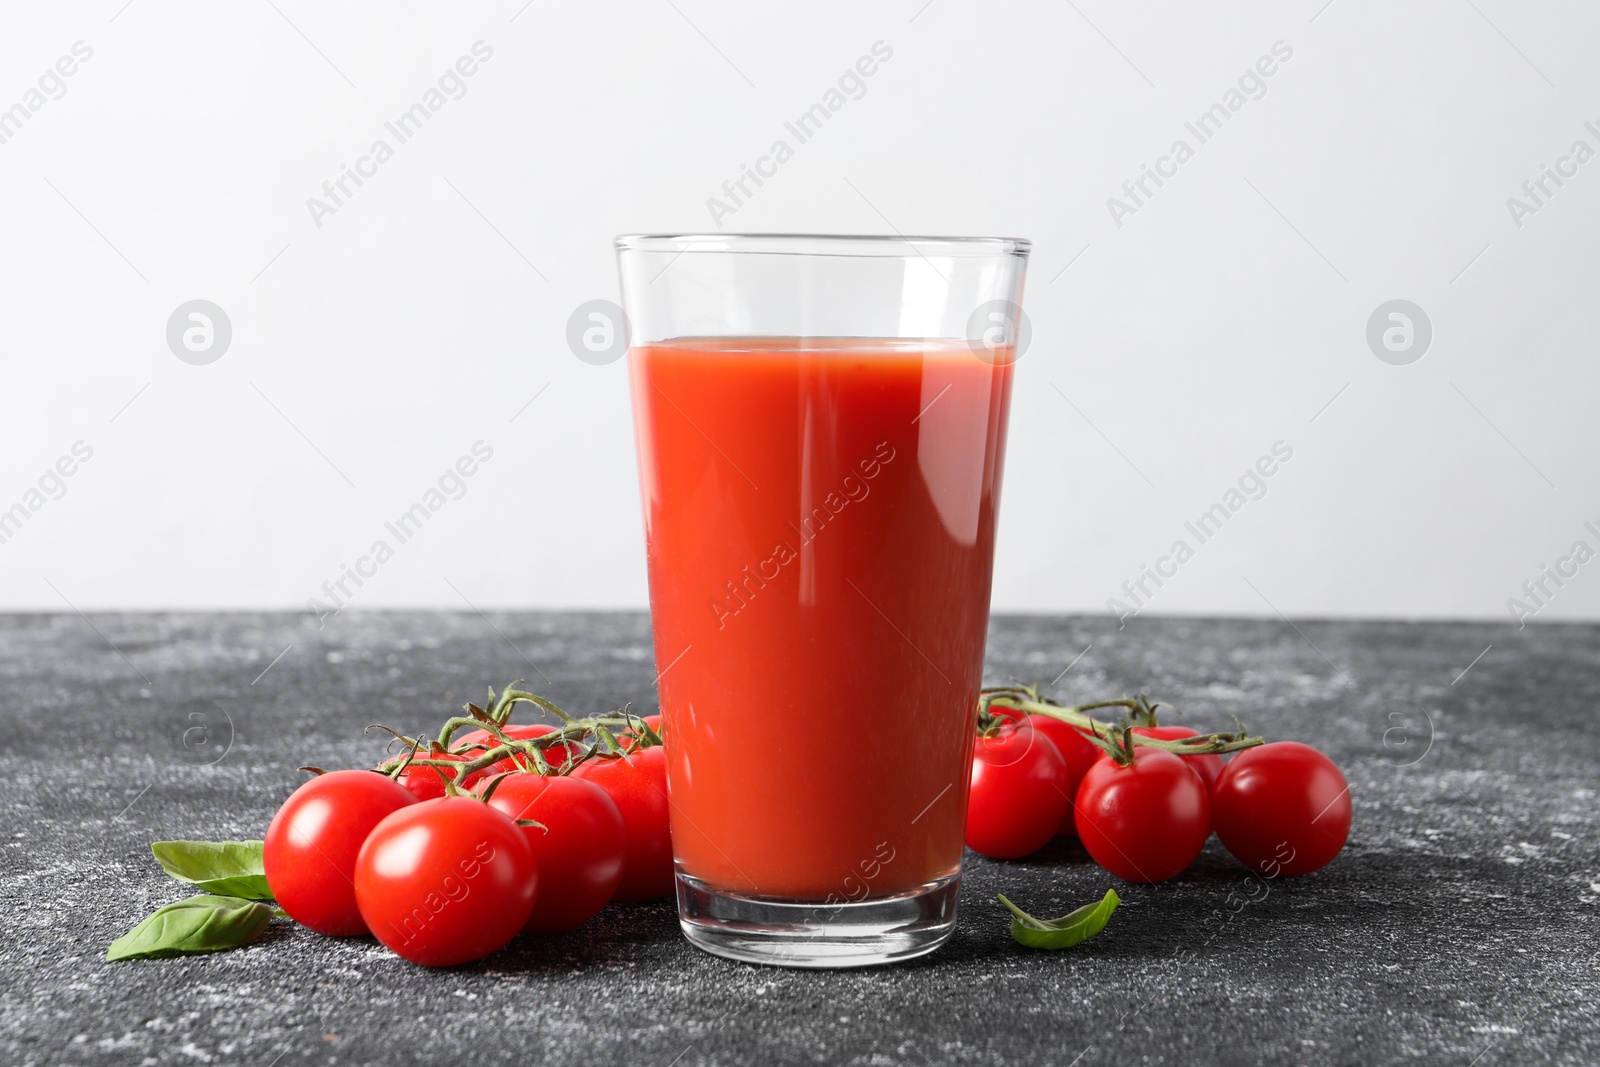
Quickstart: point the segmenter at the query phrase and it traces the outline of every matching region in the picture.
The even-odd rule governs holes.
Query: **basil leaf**
[[[1102,931],[1120,903],[1120,898],[1114,890],[1109,890],[1100,901],[1077,909],[1059,918],[1047,920],[1036,919],[1016,906],[1003,895],[998,898],[1013,915],[1010,930],[1012,937],[1019,943],[1029,948],[1046,949],[1061,949],[1071,947]]]
[[[150,846],[155,858],[170,876],[211,893],[257,900],[271,900],[273,895],[265,878],[262,857],[263,841],[180,841],[155,842]]]
[[[107,961],[144,958],[161,958],[231,949],[253,941],[265,930],[276,909],[267,904],[228,896],[200,895],[162,907],[110,945],[105,957]]]

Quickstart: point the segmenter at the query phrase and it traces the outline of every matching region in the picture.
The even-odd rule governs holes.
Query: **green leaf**
[[[146,958],[167,958],[181,955],[212,952],[239,947],[258,938],[277,911],[272,905],[230,896],[200,895],[162,907],[110,945],[105,957],[107,961]]]
[[[151,846],[152,852],[164,870],[173,878],[194,885],[207,892],[256,900],[270,900],[273,896],[264,874],[261,841],[180,841],[155,842]]]
[[[1058,949],[1069,948],[1101,932],[1120,903],[1120,898],[1114,890],[1108,890],[1103,898],[1097,902],[1077,909],[1059,918],[1047,920],[1036,919],[1016,906],[1002,895],[998,898],[1013,915],[1010,930],[1012,937],[1019,943],[1029,948],[1046,949]]]

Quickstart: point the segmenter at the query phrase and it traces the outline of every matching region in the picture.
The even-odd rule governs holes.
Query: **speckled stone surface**
[[[701,1064],[1307,1064],[1600,1062],[1600,821],[1596,818],[1600,773],[1600,628],[1135,619],[1120,633],[1108,619],[997,618],[992,626],[989,679],[1061,679],[1053,692],[1069,701],[1146,690],[1181,707],[1181,721],[1221,729],[1236,712],[1253,731],[1315,743],[1338,759],[1353,788],[1352,841],[1334,865],[1303,879],[1256,883],[1213,841],[1191,872],[1159,887],[1118,884],[1066,843],[1022,863],[968,862],[958,935],[934,956],[893,968],[829,973],[772,970],[709,958],[681,939],[670,903],[613,907],[583,931],[513,947],[460,970],[433,973],[399,961],[371,941],[336,941],[284,926],[245,950],[182,960],[103,964],[104,946],[156,906],[187,895],[152,862],[151,839],[257,837],[304,765],[368,765],[381,744],[361,731],[376,720],[413,729],[514,676],[576,710],[654,703],[647,622],[641,614],[410,614],[341,615],[322,630],[295,614],[0,617],[5,773],[0,779],[0,1064]],[[997,891],[1041,914],[1060,914],[1115,885],[1126,902],[1104,934],[1066,953],[1031,953],[1010,942]],[[183,732],[204,721],[220,746],[232,721],[232,745],[213,765],[183,746]]]

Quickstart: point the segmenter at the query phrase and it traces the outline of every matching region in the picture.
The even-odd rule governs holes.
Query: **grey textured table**
[[[1106,933],[1068,953],[1029,953],[1008,940],[997,891],[1044,915],[1094,899],[1114,881],[1066,843],[1022,863],[969,862],[957,936],[935,955],[894,968],[835,973],[782,971],[716,960],[685,944],[669,903],[610,908],[581,932],[513,947],[460,970],[433,973],[399,961],[371,941],[334,941],[287,927],[240,951],[184,960],[103,964],[105,944],[157,905],[185,895],[150,859],[151,839],[257,837],[305,764],[367,765],[379,743],[360,731],[370,721],[415,728],[516,675],[574,709],[654,704],[646,618],[597,614],[345,614],[320,631],[303,615],[26,616],[0,619],[6,761],[0,806],[0,1064],[509,1064],[546,1062],[923,1064],[1300,1063],[1599,1063],[1600,828],[1596,825],[1600,629],[1356,623],[1136,620],[1120,633],[1107,619],[997,618],[992,628],[988,677],[1051,680],[1091,644],[1054,691],[1066,699],[1147,691],[1178,703],[1187,722],[1223,728],[1233,712],[1257,732],[1316,743],[1339,761],[1351,783],[1356,817],[1349,847],[1331,867],[1305,878],[1255,886],[1213,840],[1193,871],[1163,886],[1117,886],[1126,901]],[[232,746],[217,764],[200,767],[180,739],[204,715],[217,742],[233,721]]]

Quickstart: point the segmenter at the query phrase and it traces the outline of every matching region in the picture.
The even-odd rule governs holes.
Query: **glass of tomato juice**
[[[1013,363],[1026,342],[1020,305],[1029,242],[1016,239],[718,234],[628,236],[617,239],[644,512],[652,625],[668,767],[671,829],[681,923],[690,941],[715,955],[804,968],[857,966],[913,957],[936,949],[954,930],[976,703],[984,658],[996,524]]]

